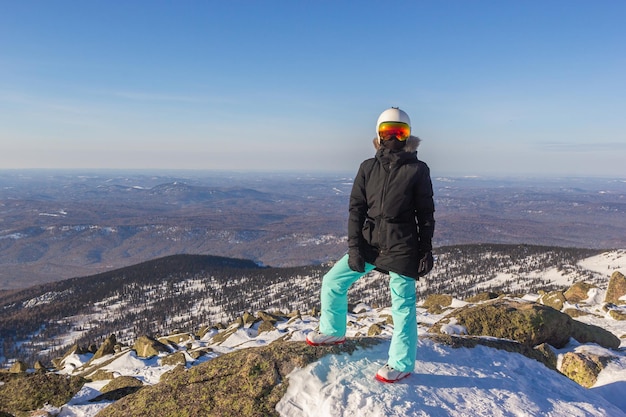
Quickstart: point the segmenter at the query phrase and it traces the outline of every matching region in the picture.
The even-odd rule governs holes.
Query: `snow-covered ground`
[[[361,416],[366,417],[403,416],[626,416],[626,355],[623,342],[619,352],[611,352],[619,358],[602,371],[595,387],[587,389],[536,361],[517,354],[480,346],[473,348],[454,348],[438,344],[427,338],[420,338],[414,373],[408,378],[397,384],[383,384],[373,379],[377,369],[385,364],[391,329],[387,328],[381,336],[383,342],[370,348],[357,350],[354,354],[330,355],[302,369],[298,369],[290,374],[288,391],[277,407],[279,414],[286,417],[323,416]],[[284,335],[281,331],[292,332],[292,340],[304,340],[306,333],[316,328],[317,319],[304,315],[302,319],[278,325],[279,330],[259,335],[251,328],[241,328],[219,346],[214,345],[215,355],[246,347],[263,346]],[[155,384],[164,372],[170,370],[173,366],[160,366],[158,358],[146,359],[138,358],[133,351],[127,351],[105,368],[119,375],[135,376],[147,384]],[[61,417],[90,417],[111,403],[92,403],[88,401],[101,393],[97,390],[109,381],[99,381],[87,384],[65,407],[49,410]],[[351,315],[350,320],[359,326],[350,327],[349,335],[353,336],[373,323],[382,321],[381,315],[390,314],[388,309],[375,310],[368,308],[366,312]],[[442,316],[430,314],[419,308],[420,334],[424,335],[429,325]],[[561,355],[568,351],[602,349],[595,345],[580,345],[573,340],[570,345],[557,352]],[[210,337],[196,342],[197,345],[210,345]],[[611,327],[626,334],[626,324]]]
[[[278,413],[283,417],[328,416],[358,416],[362,417],[403,416],[626,416],[626,321],[615,320],[601,309],[606,287],[590,291],[589,299],[577,305],[568,305],[564,308],[577,308],[592,314],[580,317],[579,321],[603,327],[622,339],[621,348],[610,352],[615,359],[601,372],[595,386],[587,389],[536,361],[518,354],[481,346],[473,348],[454,348],[439,344],[425,337],[430,326],[446,314],[429,314],[425,309],[417,308],[420,337],[416,364],[412,376],[396,384],[384,384],[373,379],[377,369],[385,364],[392,330],[391,326],[386,326],[381,336],[381,344],[358,350],[352,354],[330,355],[290,374],[288,391],[277,406]],[[199,360],[204,361],[237,349],[266,345],[289,332],[293,341],[304,341],[307,333],[316,328],[318,319],[304,314],[301,319],[279,322],[275,331],[258,334],[254,327],[241,327],[221,344],[213,344],[210,334],[193,342],[194,347],[207,346],[213,349],[212,353]],[[104,368],[118,375],[135,376],[146,384],[154,384],[173,366],[161,366],[159,358],[139,359],[132,350],[126,350]],[[61,417],[93,417],[110,402],[90,403],[108,381],[90,382],[67,404],[60,408],[47,408],[50,413]],[[349,317],[348,338],[363,334],[372,324],[384,322],[390,308],[374,309],[361,303]],[[606,273],[608,261],[623,273],[626,265],[626,251],[622,250],[584,260],[585,268]],[[571,351],[602,353],[605,349],[593,344],[579,344],[573,339],[568,346],[555,352],[561,357]],[[90,360],[90,355],[74,355],[66,362],[78,366]],[[530,294],[524,298],[534,301],[539,296]],[[453,307],[464,305],[462,301],[454,300]],[[188,366],[198,365],[189,358]]]

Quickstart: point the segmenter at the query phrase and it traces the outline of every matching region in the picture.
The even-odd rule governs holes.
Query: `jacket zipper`
[[[392,171],[393,163],[390,162],[389,166],[389,170],[388,172],[383,168],[385,172],[385,180],[383,184],[381,203],[381,225],[384,220],[385,204],[387,189],[391,172]],[[386,240],[387,239],[383,240],[381,234],[381,226],[378,229],[378,240],[381,244],[380,253],[386,253],[387,249],[387,244]],[[385,246],[383,248],[382,246],[383,241]]]

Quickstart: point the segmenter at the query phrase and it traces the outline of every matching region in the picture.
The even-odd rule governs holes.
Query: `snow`
[[[412,376],[397,384],[381,384],[372,377],[385,362],[389,342],[382,343],[370,349],[357,351],[352,355],[332,355],[292,373],[289,379],[289,389],[277,406],[280,416],[291,417],[314,416],[318,417],[333,416],[459,416],[617,416],[626,415],[623,411],[592,390],[587,390],[564,376],[557,374],[538,362],[519,355],[483,347],[454,349],[450,347],[438,345],[429,340],[419,340],[418,357]]]

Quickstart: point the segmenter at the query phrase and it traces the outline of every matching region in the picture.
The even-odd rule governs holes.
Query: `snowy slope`
[[[601,309],[608,280],[607,262],[624,272],[626,251],[622,250],[584,260],[585,267],[607,275],[604,287],[591,292],[590,298],[579,305],[567,305],[566,308],[576,308],[592,314],[580,317],[580,321],[608,329],[623,340],[619,349],[610,353],[616,358],[601,373],[595,385],[588,390],[536,361],[520,355],[482,346],[474,348],[454,348],[439,344],[426,337],[430,326],[444,316],[432,314],[421,308],[417,308],[420,336],[417,359],[413,375],[397,384],[383,384],[373,379],[377,369],[385,363],[392,327],[388,325],[383,330],[380,344],[358,350],[354,354],[330,355],[302,369],[295,369],[289,377],[289,389],[276,408],[280,415],[286,417],[325,416],[359,416],[363,417],[406,416],[626,416],[626,321],[614,320]],[[211,333],[193,343],[193,347],[210,347],[214,352],[195,361],[188,358],[187,367],[237,349],[266,345],[288,333],[293,341],[304,341],[306,334],[317,327],[317,318],[303,314],[301,319],[279,322],[275,331],[259,334],[254,326],[239,328],[222,344],[214,343]],[[174,367],[161,365],[159,358],[139,359],[132,350],[126,349],[112,357],[101,358],[102,362],[113,360],[104,367],[117,375],[135,376],[146,384],[158,383],[160,376]],[[60,408],[48,408],[50,414],[61,417],[93,417],[110,402],[93,403],[89,401],[99,395],[99,391],[108,381],[88,383],[68,404]],[[390,308],[374,309],[359,303],[349,317],[348,338],[363,335],[372,324],[384,322]],[[570,344],[555,352],[560,356],[571,351],[601,352],[605,349],[593,344],[579,344],[573,339]],[[67,374],[89,360],[91,355],[75,355],[67,359]],[[452,306],[460,306],[465,303],[456,299]],[[534,300],[538,295],[529,294],[524,298]]]

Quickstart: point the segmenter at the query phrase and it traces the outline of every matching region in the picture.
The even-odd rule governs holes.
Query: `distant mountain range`
[[[265,174],[202,172],[157,173],[108,171],[92,172],[0,171],[0,289],[12,289],[104,272],[174,254],[197,254],[249,259],[261,265],[276,267],[318,265],[338,259],[346,250],[347,205],[352,179],[349,175]],[[561,179],[557,180],[458,178],[434,177],[437,222],[434,246],[479,243],[534,244],[601,249],[626,248],[626,181],[617,179]]]

